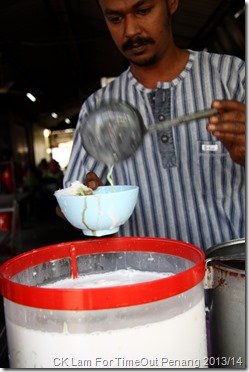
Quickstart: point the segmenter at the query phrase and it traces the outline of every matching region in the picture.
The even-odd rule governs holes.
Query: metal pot
[[[238,368],[245,368],[246,363],[245,358],[245,239],[237,239],[209,248],[206,253],[206,263],[205,286],[207,290],[208,319],[210,328],[209,362],[211,367]]]

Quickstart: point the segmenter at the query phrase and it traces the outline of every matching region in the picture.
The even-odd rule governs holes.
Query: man
[[[244,236],[245,232],[245,177],[244,173],[245,151],[245,73],[244,62],[235,57],[179,49],[174,42],[171,24],[171,18],[178,8],[178,0],[98,0],[113,39],[120,51],[129,61],[130,67],[106,87],[97,91],[82,106],[76,130],[73,149],[64,180],[65,187],[75,180],[79,180],[93,187],[105,182],[108,168],[86,154],[81,144],[80,129],[89,113],[100,104],[114,100],[127,102],[137,108],[143,118],[145,125],[149,126],[157,122],[212,107],[219,109],[219,115],[206,120],[195,121],[166,131],[160,131],[146,136],[141,146],[135,154],[128,159],[114,166],[113,181],[117,184],[137,184],[140,188],[139,199],[132,217],[121,229],[121,235],[130,235],[166,237],[190,242],[204,249],[219,243]]]

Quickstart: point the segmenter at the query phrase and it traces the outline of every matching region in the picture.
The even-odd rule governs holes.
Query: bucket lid
[[[144,237],[113,237],[111,238],[102,238],[57,244],[37,249],[21,254],[10,259],[0,266],[0,291],[3,296],[9,300],[22,305],[38,308],[60,310],[89,310],[106,309],[143,304],[165,299],[182,293],[190,289],[195,286],[203,280],[205,273],[205,254],[201,249],[191,244],[169,239]],[[72,246],[75,257],[84,255],[114,252],[144,252],[164,254],[182,258],[191,262],[191,267],[172,276],[143,283],[123,285],[112,287],[90,288],[51,288],[41,287],[17,283],[11,278],[25,270],[44,263],[65,258],[71,258]],[[75,270],[75,264],[71,263],[72,271]]]

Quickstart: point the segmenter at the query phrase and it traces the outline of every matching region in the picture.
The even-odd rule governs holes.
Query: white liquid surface
[[[64,279],[51,284],[47,285],[43,287],[50,288],[96,288],[111,287],[125,285],[141,283],[151,281],[168,277],[174,275],[173,273],[162,273],[154,272],[142,271],[131,269],[124,269],[111,272],[81,276],[75,279]]]

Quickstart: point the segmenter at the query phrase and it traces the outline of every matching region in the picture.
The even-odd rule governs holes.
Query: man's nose
[[[134,14],[130,14],[126,16],[125,21],[125,27],[124,34],[125,32],[125,37],[130,38],[131,38],[139,34],[140,34],[141,30],[139,23],[135,15]]]

